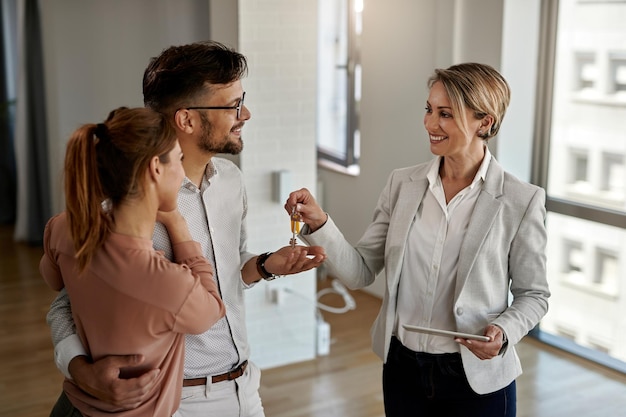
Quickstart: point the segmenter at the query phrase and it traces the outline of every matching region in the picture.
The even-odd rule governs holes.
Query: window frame
[[[531,182],[541,186],[548,191],[548,166],[550,153],[554,81],[555,75],[559,5],[560,1],[542,0],[540,10],[540,20],[539,49],[535,111],[535,120],[531,170]],[[547,211],[594,222],[619,228],[626,229],[626,212],[587,204],[559,197],[555,197],[547,193],[546,198],[546,207]],[[626,363],[607,354],[580,345],[573,341],[557,335],[542,331],[540,324],[531,332],[532,336],[543,342],[614,370],[626,373]]]

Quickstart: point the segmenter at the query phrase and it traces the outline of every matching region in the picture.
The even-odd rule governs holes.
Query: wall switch
[[[273,191],[273,198],[275,202],[279,203],[283,203],[288,199],[289,194],[292,190],[292,172],[288,170],[280,170],[272,173]]]

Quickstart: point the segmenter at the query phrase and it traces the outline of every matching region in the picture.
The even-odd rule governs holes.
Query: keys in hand
[[[292,237],[290,240],[290,244],[293,249],[297,245],[296,235],[300,233],[301,228],[302,216],[296,211],[296,207],[294,205],[292,212],[290,220],[291,226]]]

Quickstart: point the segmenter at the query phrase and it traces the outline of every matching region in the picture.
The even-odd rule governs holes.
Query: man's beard
[[[213,127],[206,115],[202,114],[200,116],[201,121],[202,135],[198,143],[199,148],[203,151],[215,154],[220,153],[225,154],[238,155],[243,149],[243,141],[240,139],[234,142],[227,135],[222,143],[215,143],[211,139]]]

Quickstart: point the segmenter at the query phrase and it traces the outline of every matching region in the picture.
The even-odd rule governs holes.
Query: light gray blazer
[[[469,223],[459,256],[454,303],[454,314],[458,331],[481,334],[490,322],[504,329],[509,341],[508,348],[500,355],[490,360],[481,360],[461,345],[463,364],[469,382],[474,391],[480,394],[493,392],[510,384],[522,371],[518,356],[514,347],[540,320],[547,313],[549,292],[546,276],[545,192],[542,188],[520,181],[505,171],[493,157]],[[387,358],[395,320],[398,285],[409,229],[428,187],[427,173],[429,162],[415,166],[396,170],[392,172],[378,200],[373,220],[358,243],[353,247],[345,239],[330,217],[325,225],[313,233],[305,226],[301,236],[308,244],[324,246],[329,258],[325,262],[329,273],[353,289],[366,287],[372,283],[379,272],[384,268],[386,281],[385,293],[381,309],[371,331],[373,350],[384,362]],[[512,295],[512,301],[509,306],[509,288]]]

